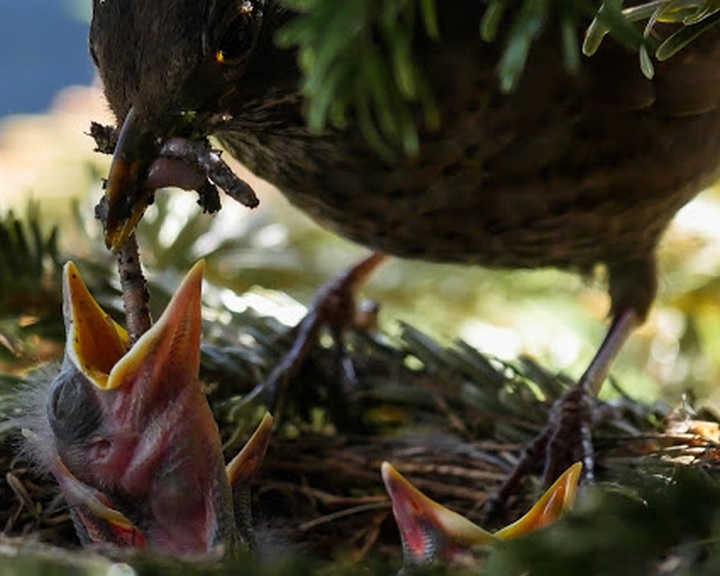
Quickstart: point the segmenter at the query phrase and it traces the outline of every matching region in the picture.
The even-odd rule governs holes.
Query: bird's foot
[[[595,465],[591,431],[597,419],[595,415],[596,398],[581,381],[569,389],[561,398],[556,401],[551,410],[547,427],[549,432],[545,450],[545,463],[543,475],[543,481],[545,485],[549,484],[563,472],[569,464],[579,461],[583,463],[583,475],[586,480],[592,480],[594,476]]]
[[[625,308],[617,313],[603,342],[588,368],[578,382],[564,393],[552,406],[546,427],[527,445],[515,467],[493,497],[485,503],[485,513],[486,519],[496,516],[504,506],[509,497],[514,493],[525,476],[543,466],[543,482],[546,487],[574,462],[581,461],[584,466],[583,473],[585,480],[593,480],[595,467],[591,430],[596,420],[596,398],[613,362],[635,327],[640,323],[640,316],[634,308]]]
[[[542,467],[543,471],[543,485],[548,486],[569,466],[578,461],[583,463],[583,475],[586,480],[593,478],[595,465],[591,431],[595,420],[594,409],[595,396],[588,390],[586,384],[581,380],[565,392],[552,406],[547,425],[525,448],[514,468],[494,495],[485,504],[484,516],[489,520],[499,515],[508,500],[517,490],[524,477]]]
[[[245,400],[261,399],[274,414],[282,413],[287,385],[291,377],[297,373],[310,352],[323,328],[329,329],[334,341],[338,374],[338,385],[336,390],[329,391],[329,395],[336,397],[337,403],[342,404],[346,393],[357,381],[355,370],[344,346],[344,335],[348,328],[355,326],[364,327],[356,302],[356,292],[388,257],[383,254],[375,252],[346,270],[346,271],[318,290],[304,318],[291,332],[294,339],[292,346],[265,381],[257,386]]]

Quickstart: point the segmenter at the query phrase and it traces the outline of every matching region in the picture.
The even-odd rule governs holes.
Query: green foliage
[[[419,145],[418,130],[413,105],[420,108],[425,125],[430,130],[438,125],[439,119],[432,94],[414,54],[418,41],[416,35],[419,29],[432,41],[443,42],[438,24],[438,6],[435,0],[398,0],[394,2],[379,0],[348,0],[344,2],[329,2],[322,0],[282,0],[287,7],[301,14],[278,33],[277,40],[281,46],[299,47],[299,61],[305,75],[303,90],[308,100],[307,115],[310,128],[319,133],[329,124],[343,129],[352,113],[368,141],[388,158],[400,151],[407,155],[416,154]],[[547,0],[490,0],[479,25],[478,43],[497,41],[499,30],[509,22],[510,32],[502,38],[506,45],[497,69],[501,89],[509,93],[515,88],[523,72],[532,43],[545,29],[549,20],[557,18],[562,31],[566,67],[573,72],[579,68],[579,30],[581,18],[589,19],[596,9],[591,1]],[[441,10],[452,9],[442,4]]]
[[[283,4],[300,14],[278,33],[276,40],[283,47],[298,47],[300,64],[304,74],[302,89],[307,99],[306,112],[309,128],[320,133],[329,125],[343,129],[353,117],[369,143],[389,160],[398,154],[413,155],[419,150],[417,110],[426,129],[433,129],[440,121],[431,89],[414,54],[419,42],[418,32],[426,37],[424,41],[444,42],[439,24],[438,10],[452,10],[452,4],[439,4],[434,0],[346,0],[339,2],[320,0],[281,0]],[[654,57],[661,61],[671,57],[720,19],[718,0],[655,0],[624,9],[622,0],[605,0],[598,6],[598,0],[476,0],[486,5],[479,23],[478,42],[503,42],[502,54],[497,67],[499,87],[504,92],[513,92],[522,76],[534,41],[550,27],[559,27],[567,71],[574,72],[580,68],[580,38],[586,23],[592,20],[583,45],[584,54],[593,55],[608,32],[617,40],[638,50],[642,70],[649,78],[654,74],[650,48],[654,46]],[[681,24],[678,30],[656,47],[650,33],[658,22]],[[641,34],[634,24],[643,20],[646,24]]]
[[[29,203],[24,219],[19,219],[12,211],[0,218],[0,315],[0,362],[6,360],[21,363],[23,358],[31,362],[36,353],[32,336],[37,335],[59,339],[62,335],[62,327],[58,322],[61,310],[60,273],[62,264],[58,249],[58,231],[56,227],[47,232],[43,231],[36,203]]]
[[[0,316],[21,312],[25,313],[42,312],[45,308],[47,292],[58,272],[60,266],[57,241],[57,228],[53,229],[47,234],[42,231],[36,204],[30,202],[24,219],[17,218],[13,212],[9,212],[0,221],[0,292]],[[48,275],[48,281],[44,281]]]
[[[322,0],[282,0],[287,7],[300,14],[278,33],[277,42],[284,47],[296,46],[299,50],[299,61],[305,76],[302,88],[307,98],[307,118],[311,129],[319,133],[329,124],[337,128],[345,127],[351,114],[369,142],[388,159],[399,153],[414,155],[419,146],[416,112],[419,107],[426,129],[438,127],[439,119],[432,92],[414,55],[418,42],[418,30],[432,41],[443,42],[438,24],[438,6],[435,0],[347,0],[343,2],[329,2]],[[557,19],[562,32],[566,67],[573,72],[579,68],[579,30],[582,18],[587,21],[596,12],[592,1],[549,0],[490,0],[479,23],[478,42],[504,41],[505,45],[498,69],[500,88],[510,93],[516,86],[522,74],[533,42],[553,19]],[[498,31],[509,26],[509,33],[499,38]],[[439,9],[446,10],[452,8],[443,4]],[[611,28],[618,22],[610,21]]]
[[[606,33],[612,28],[612,22],[617,20],[618,11],[630,23],[645,22],[643,33],[643,42],[638,45],[639,50],[640,66],[646,77],[650,78],[654,77],[654,66],[649,50],[653,49],[656,60],[661,61],[669,59],[708,29],[712,27],[720,21],[720,2],[716,0],[656,0],[621,10],[622,0],[605,0],[599,11],[598,16],[589,27],[583,48],[584,52],[589,55],[594,54]],[[658,23],[667,23],[680,25],[677,30],[661,42],[653,42],[652,33]]]
[[[279,32],[277,39],[281,46],[300,46],[299,61],[305,76],[302,88],[310,102],[307,112],[309,127],[316,132],[322,131],[328,121],[340,129],[347,124],[349,112],[356,116],[360,127],[368,141],[388,157],[396,148],[409,155],[416,153],[419,145],[414,115],[407,103],[416,103],[422,108],[425,123],[431,128],[437,125],[438,119],[431,92],[413,55],[417,22],[421,20],[426,34],[437,40],[438,32],[435,0],[397,0],[391,3],[380,0],[347,0],[343,2],[327,2],[323,0],[283,0],[288,7],[298,11],[301,15]]]
[[[533,43],[545,30],[549,22],[555,19],[561,30],[564,57],[566,69],[571,72],[576,72],[580,68],[579,31],[582,21],[595,13],[595,6],[588,0],[525,0],[521,2],[510,0],[488,0],[488,5],[483,15],[480,28],[482,39],[487,42],[497,41],[501,28],[508,29],[502,56],[498,64],[498,77],[501,91],[508,93],[515,89],[523,73]],[[509,11],[513,15],[509,18],[504,18]]]

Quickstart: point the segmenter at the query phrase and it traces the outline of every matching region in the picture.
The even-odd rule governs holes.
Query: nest
[[[325,560],[361,563],[378,556],[399,565],[401,554],[399,538],[379,473],[381,461],[390,461],[423,491],[478,523],[484,515],[482,506],[516,463],[524,443],[544,426],[550,405],[571,382],[526,359],[512,365],[488,358],[461,342],[443,346],[407,325],[396,337],[370,330],[350,333],[347,348],[358,380],[343,384],[335,348],[318,343],[293,379],[288,382],[284,409],[277,415],[275,432],[262,469],[253,486],[254,514],[261,541]],[[600,481],[629,487],[654,470],[670,476],[677,463],[700,462],[714,470],[714,444],[717,439],[717,424],[691,419],[686,412],[671,414],[621,395],[619,401],[596,403],[601,422],[595,438]],[[245,440],[264,408],[242,403],[245,396],[289,347],[286,330],[274,320],[245,313],[243,334],[224,332],[204,345],[202,375],[229,455]],[[17,432],[6,436],[0,463],[6,481],[0,484],[0,520],[5,535],[72,548],[78,547],[70,516],[51,478],[40,475],[14,454]],[[530,507],[540,488],[538,480],[527,482],[498,523],[516,518]],[[341,383],[348,391],[340,422],[328,407],[328,399]],[[241,348],[230,346],[229,341],[253,342]]]
[[[284,549],[288,562],[277,567],[277,574],[354,573],[388,574],[401,565],[401,544],[379,473],[381,462],[390,461],[426,494],[491,530],[522,515],[540,492],[538,474],[529,478],[495,524],[484,523],[483,505],[517,462],[524,445],[545,426],[551,405],[573,382],[524,357],[510,364],[487,356],[463,342],[440,342],[406,324],[389,333],[369,325],[348,331],[344,351],[354,370],[349,370],[330,335],[321,335],[284,389],[267,458],[252,488],[255,521],[264,550]],[[581,496],[579,509],[552,529],[490,552],[488,574],[520,574],[532,567],[533,574],[710,574],[720,563],[713,545],[717,538],[720,491],[717,486],[717,417],[685,406],[675,411],[637,401],[612,382],[614,401],[596,401],[595,442],[599,488]],[[78,544],[68,510],[52,478],[29,466],[18,450],[22,434],[6,424],[20,405],[17,397],[25,376],[0,378],[0,470],[5,481],[0,481],[0,555],[23,561],[22,574],[42,573],[63,563],[71,575],[88,563],[107,572],[108,561],[126,559],[140,572],[187,573],[232,572],[236,564],[204,566],[111,550],[77,552]],[[271,373],[293,344],[293,333],[273,318],[223,311],[223,320],[207,325],[200,374],[230,459],[249,436],[265,410],[261,402],[247,402],[248,394]],[[52,235],[46,241],[38,231],[35,244],[24,241],[22,225],[12,218],[7,228],[17,231],[17,246],[7,253],[29,252],[21,261],[45,263],[18,276],[17,295],[39,290],[34,301],[46,302],[53,315],[31,325],[19,320],[17,333],[3,335],[3,345],[28,366],[28,357],[39,358],[38,350],[59,350],[56,339],[61,336],[59,273],[62,261]],[[104,306],[112,307],[113,289],[105,266],[86,264],[94,273],[89,287]],[[242,558],[242,573],[273,574],[264,563],[253,573],[254,559]],[[156,285],[152,295],[163,297]]]

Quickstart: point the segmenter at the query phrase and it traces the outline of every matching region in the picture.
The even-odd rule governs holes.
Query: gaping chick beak
[[[381,471],[384,483],[392,502],[393,512],[400,531],[406,563],[415,566],[430,565],[436,561],[453,562],[462,557],[471,556],[473,548],[518,537],[553,523],[574,503],[582,465],[579,461],[567,469],[543,495],[527,514],[514,523],[494,533],[488,532],[461,515],[448,509],[424,495],[387,462],[383,462]]]
[[[105,313],[93,299],[72,262],[64,268],[63,285],[67,341],[64,367],[53,383],[46,407],[57,456],[50,466],[72,510],[79,535],[84,543],[103,542],[124,546],[146,546],[172,555],[193,556],[232,550],[238,542],[229,478],[224,466],[218,430],[198,379],[201,335],[201,284],[204,264],[197,263],[184,280],[161,317],[130,349],[126,332]]]

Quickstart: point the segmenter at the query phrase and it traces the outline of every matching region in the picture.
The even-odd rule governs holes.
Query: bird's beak
[[[518,520],[495,533],[496,537],[505,540],[510,540],[555,523],[561,515],[573,506],[575,499],[582,469],[582,462],[577,462],[563,472],[526,514]]]
[[[226,470],[232,492],[236,522],[240,535],[245,543],[251,548],[257,548],[257,541],[252,523],[250,486],[257,474],[263,462],[270,441],[273,422],[272,415],[266,413],[255,431],[243,448],[227,465]]]
[[[119,511],[115,509],[107,497],[100,491],[78,480],[67,468],[60,458],[56,457],[51,464],[51,469],[65,498],[71,506],[72,514],[76,530],[81,541],[85,545],[102,543],[115,545],[121,547],[143,548],[148,544],[141,530]]]
[[[209,140],[197,136],[196,123],[206,121],[217,127],[229,119],[229,115],[215,115],[210,117],[190,111],[168,117],[164,126],[149,127],[149,122],[141,117],[135,108],[130,108],[119,134],[105,188],[105,194],[96,208],[96,216],[104,225],[106,247],[118,253],[134,231],[149,204],[153,202],[155,190],[171,187],[197,191],[203,211],[214,212],[220,208],[218,189],[222,189],[228,196],[250,208],[258,207],[259,200],[250,186],[235,175],[220,157],[219,152],[210,148]]]
[[[146,178],[151,165],[158,154],[154,137],[146,131],[135,109],[131,107],[122,126],[114,154],[105,191],[105,204],[100,214],[104,224],[106,246],[115,251],[122,247],[135,228],[152,198],[154,190],[147,186]]]
[[[582,465],[578,462],[566,470],[524,517],[495,533],[488,532],[461,515],[444,507],[423,494],[407,480],[388,462],[384,462],[381,469],[383,480],[392,502],[393,511],[401,536],[406,562],[413,565],[427,565],[439,560],[447,562],[454,561],[456,557],[470,553],[472,548],[518,537],[555,522],[563,511],[573,504]]]
[[[90,294],[72,262],[64,270],[64,307],[67,335],[66,360],[60,375],[55,381],[47,408],[58,458],[51,467],[73,510],[81,539],[125,545],[144,545],[171,554],[192,556],[233,549],[237,540],[230,485],[223,461],[218,430],[198,378],[201,336],[201,285],[204,264],[197,263],[185,278],[161,317],[130,349],[127,333],[100,308]]]
[[[272,415],[266,413],[255,431],[243,448],[231,461],[227,466],[226,470],[230,484],[233,488],[247,485],[256,475],[264,459],[265,455],[271,436],[273,421]]]
[[[472,546],[495,542],[495,536],[481,528],[463,516],[443,506],[426,496],[401,475],[390,463],[384,462],[381,467],[382,478],[392,503],[393,513],[399,529],[406,561],[414,565],[429,565],[437,559],[450,560],[458,548],[468,548]],[[446,550],[441,549],[444,541],[451,547]]]
[[[130,349],[130,340],[127,332],[109,316],[102,309],[92,296],[83,281],[74,263],[68,261],[63,272],[63,311],[66,327],[66,356],[98,389],[107,390],[110,386],[108,381],[112,369]],[[116,378],[112,385],[117,386],[121,381]]]

